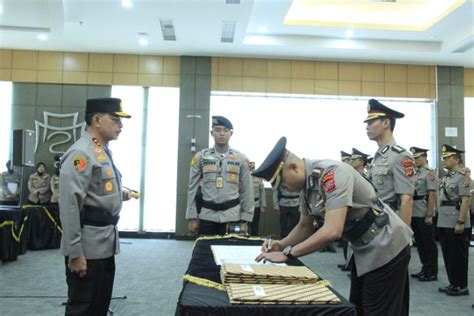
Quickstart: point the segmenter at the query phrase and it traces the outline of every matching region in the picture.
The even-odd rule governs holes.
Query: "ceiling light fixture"
[[[345,37],[348,38],[352,38],[353,34],[353,30],[349,29],[350,30],[346,30],[345,33]]]
[[[258,28],[258,32],[261,33],[266,33],[267,31],[267,27],[265,26],[259,26]]]
[[[146,33],[138,33],[138,41],[140,46],[147,46],[149,43],[148,34]]]
[[[133,2],[130,0],[123,0],[121,1],[122,7],[127,8],[132,8],[133,6]]]
[[[48,36],[45,34],[39,34],[37,37],[38,40],[40,40],[44,41],[48,39]]]

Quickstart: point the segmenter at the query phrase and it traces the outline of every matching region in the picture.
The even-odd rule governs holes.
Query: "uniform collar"
[[[381,147],[377,150],[376,155],[387,156],[387,153],[389,149],[395,145],[396,145],[396,143],[395,139],[392,138],[392,139],[389,143],[384,146]]]

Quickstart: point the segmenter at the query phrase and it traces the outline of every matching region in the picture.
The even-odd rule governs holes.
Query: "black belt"
[[[241,199],[237,198],[236,199],[223,202],[224,203],[216,203],[209,201],[203,200],[202,205],[203,207],[216,211],[224,211],[233,207],[240,204],[240,200]]]
[[[426,195],[414,195],[413,198],[413,200],[422,200],[426,198]]]
[[[83,213],[81,222],[81,226],[85,225],[101,227],[104,226],[112,225],[116,226],[118,222],[120,217],[112,215],[111,213],[105,210],[96,207],[85,205],[83,208]]]
[[[343,232],[343,238],[349,241],[355,240],[363,236],[372,226],[375,223],[376,226],[380,228],[384,226],[388,223],[388,216],[384,213],[374,209],[369,209],[364,215],[363,217],[357,220],[351,221],[347,224],[348,229]]]
[[[441,201],[441,206],[457,206],[457,204],[455,202],[451,201]]]

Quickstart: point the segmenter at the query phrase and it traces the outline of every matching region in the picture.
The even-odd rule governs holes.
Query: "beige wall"
[[[474,97],[474,68],[464,68],[464,96],[467,97]]]
[[[163,86],[180,87],[180,56],[158,56],[89,53],[58,52],[0,49],[0,80],[5,81],[39,83],[106,85],[128,85],[151,86]]]

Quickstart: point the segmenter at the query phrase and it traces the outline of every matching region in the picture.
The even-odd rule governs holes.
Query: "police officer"
[[[251,225],[250,233],[255,236],[259,236],[259,228],[260,212],[264,213],[266,209],[266,198],[264,185],[262,179],[257,177],[252,177],[253,186],[254,192],[254,214],[253,219]],[[255,170],[255,162],[251,161],[248,161],[250,173]]]
[[[414,187],[414,181],[415,167],[413,158],[410,153],[403,148],[397,145],[393,136],[396,119],[403,118],[404,114],[391,109],[374,99],[370,99],[368,103],[368,116],[364,122],[367,123],[367,134],[370,140],[376,141],[379,148],[373,157],[372,165],[369,175],[381,199],[400,215],[403,221],[409,225],[411,221]]]
[[[229,142],[233,132],[233,125],[228,119],[222,116],[213,116],[211,134],[214,139],[214,147],[200,151],[193,158],[191,162],[186,215],[189,230],[200,235],[224,235],[228,230],[235,232],[239,231],[244,233],[248,232],[248,223],[253,222],[254,202],[252,182],[245,155],[230,147]],[[196,206],[196,194],[200,185],[202,194],[202,207],[199,215]]]
[[[128,191],[121,191],[121,176],[113,161],[111,153],[108,147],[109,141],[116,140],[120,134],[123,126],[121,119],[132,117],[122,111],[121,100],[116,98],[87,99],[85,118],[88,130],[82,134],[81,138],[68,149],[61,161],[60,179],[59,188],[60,192],[59,205],[63,234],[61,242],[61,253],[65,256],[68,291],[68,299],[66,307],[66,315],[106,315],[110,303],[115,273],[114,255],[119,253],[119,241],[117,225],[123,200],[128,200],[132,194]]]
[[[411,226],[414,232],[414,236],[420,259],[422,266],[421,271],[410,275],[420,281],[433,281],[437,280],[438,266],[438,250],[434,239],[433,216],[435,210],[436,198],[438,187],[438,180],[434,170],[429,167],[427,163],[427,149],[416,147],[411,147],[410,150],[414,157],[416,166],[415,179],[415,193],[413,197],[413,209]]]
[[[28,185],[29,194],[28,197],[28,202],[31,204],[45,204],[49,202],[51,197],[50,184],[50,175],[46,172],[46,166],[44,162],[39,162],[36,166],[36,172],[29,176]]]
[[[354,169],[346,164],[331,160],[316,160],[302,159],[286,149],[286,138],[282,137],[278,142],[262,164],[253,174],[270,181],[274,188],[282,187],[293,192],[302,191],[304,201],[301,208],[301,217],[298,224],[287,237],[281,240],[263,244],[262,252],[256,260],[269,260],[275,262],[282,262],[311,253],[323,247],[330,242],[342,237],[352,243],[355,262],[352,274],[350,301],[355,304],[359,315],[399,315],[408,301],[403,301],[407,283],[404,277],[407,273],[410,256],[409,248],[411,241],[412,231],[394,212],[378,199],[375,191],[371,184]],[[325,213],[325,221],[321,228],[314,232],[313,217]]]
[[[443,167],[448,170],[447,174],[441,179],[440,190],[440,206],[437,225],[439,232],[439,239],[448,278],[449,285],[444,287],[440,287],[439,291],[451,296],[469,295],[468,284],[468,267],[469,243],[468,228],[471,226],[469,214],[470,198],[470,178],[461,167],[462,160],[460,155],[465,152],[455,148],[446,144],[442,145],[441,154],[443,162]]]
[[[20,199],[20,175],[15,171],[15,167],[10,160],[6,164],[7,171],[2,172],[1,176],[2,182],[2,203],[7,204],[16,204]]]
[[[281,238],[285,238],[297,224],[299,222],[300,214],[299,210],[300,204],[300,194],[297,192],[290,192],[285,190],[280,187],[276,190],[273,191],[273,207],[275,211],[279,212],[280,234]]]
[[[350,162],[351,154],[348,153],[344,151],[340,151],[340,153],[341,161],[348,164],[352,164]]]
[[[54,161],[55,172],[56,173],[51,176],[50,186],[52,194],[51,197],[51,203],[53,204],[57,204],[59,200],[59,178],[60,168],[59,164],[60,160],[60,156],[56,155],[54,158],[55,163]]]

